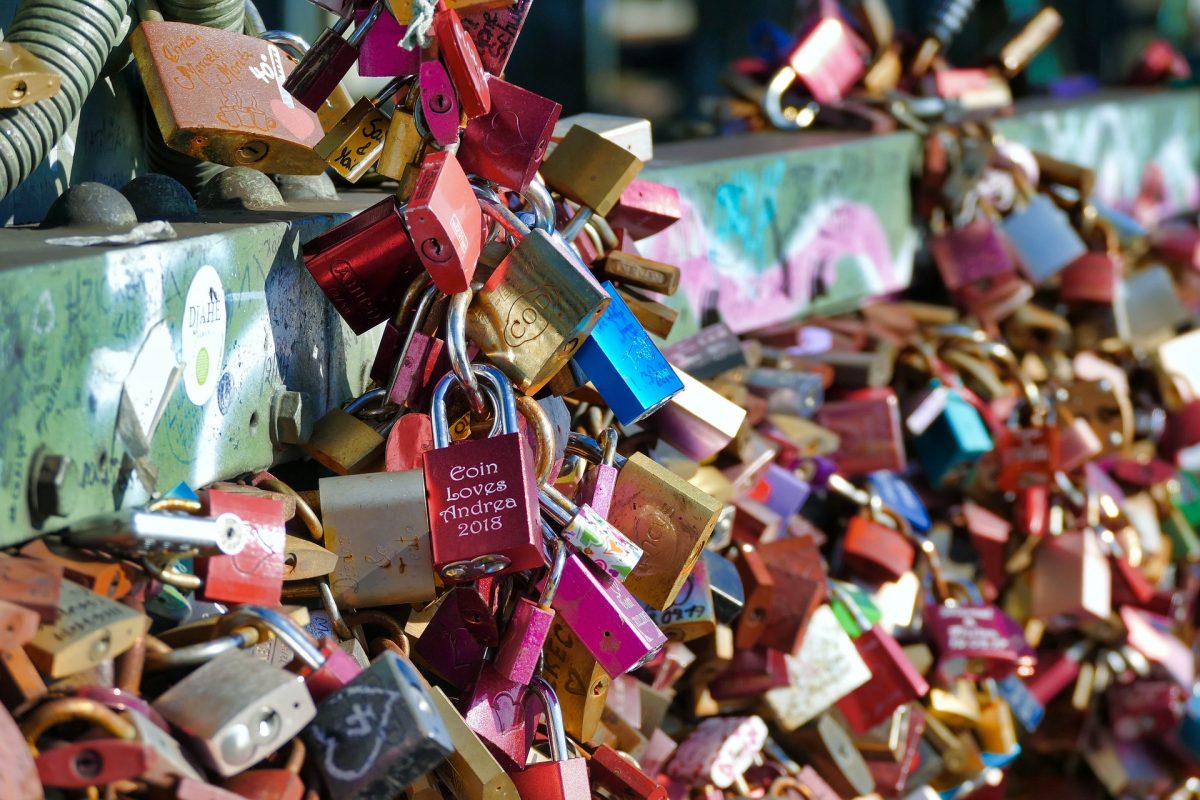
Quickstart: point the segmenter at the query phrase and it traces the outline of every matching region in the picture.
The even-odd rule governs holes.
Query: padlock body
[[[528,598],[523,597],[518,600],[495,657],[495,670],[509,680],[526,686],[534,674],[555,617],[553,609],[544,609]]]
[[[1044,283],[1085,253],[1087,249],[1078,234],[1071,225],[1065,213],[1046,195],[1036,194],[1024,208],[1015,210],[1006,217],[1001,224],[1003,231],[1019,255],[1019,262],[1025,273],[1035,285]]]
[[[315,112],[331,94],[353,66],[359,55],[358,49],[340,34],[327,28],[320,34],[295,70],[288,76],[282,87],[302,105]]]
[[[354,333],[361,335],[376,325],[394,316],[402,301],[404,293],[421,268],[407,231],[401,220],[396,198],[390,196],[306,243],[303,248],[304,264]]]
[[[429,451],[423,456],[435,568],[448,580],[469,580],[481,574],[500,574],[525,570],[545,564],[532,457],[517,432],[481,440],[470,440],[448,447]]]
[[[304,677],[306,685],[315,702],[320,703],[327,697],[348,684],[362,672],[363,668],[350,653],[343,649],[337,641],[326,636],[320,640],[320,648],[327,661],[317,670],[303,664],[298,673]]]
[[[432,711],[433,703],[428,686],[412,664],[389,650],[380,655],[367,670],[322,703],[312,723],[303,731],[303,737],[331,795],[346,800],[384,800],[401,794],[412,782],[441,763],[455,749],[442,718]]]
[[[311,458],[338,475],[356,474],[376,470],[385,447],[385,441],[376,428],[335,406],[317,421],[309,439],[300,446]]]
[[[843,563],[848,570],[872,583],[894,581],[912,569],[915,559],[915,549],[912,543],[899,531],[861,514],[850,518],[843,542]]]
[[[55,96],[60,89],[62,77],[26,48],[14,42],[0,42],[0,107],[15,107],[27,105]]]
[[[61,585],[57,616],[53,623],[42,624],[20,652],[24,652],[40,673],[48,678],[60,678],[83,672],[128,650],[149,629],[150,619],[129,607],[87,589],[71,581],[64,581]]]
[[[973,680],[1001,679],[1014,672],[1020,654],[1009,634],[1009,627],[1002,612],[995,605],[961,604],[953,606],[940,605],[929,608],[925,621],[930,640],[938,654],[938,669],[941,676],[947,681],[962,678]]]
[[[788,57],[789,66],[796,72],[798,78],[820,104],[833,103],[841,100],[867,70],[863,55],[867,47],[846,23],[834,15],[822,18],[812,30],[807,33]]]
[[[484,655],[484,646],[469,632],[459,601],[463,593],[455,588],[442,596],[438,607],[422,635],[413,643],[414,651],[432,672],[457,689],[463,689],[469,686],[477,674]]]
[[[573,125],[551,153],[543,162],[540,170],[547,184],[573,202],[593,210],[601,216],[607,215],[619,199],[622,193],[642,169],[644,162],[623,146],[582,125]]]
[[[563,368],[592,330],[610,303],[609,297],[590,273],[583,269],[561,241],[535,228],[509,253],[474,297],[468,312],[466,333],[519,390],[528,394],[536,393]]]
[[[543,677],[553,686],[560,702],[565,729],[570,737],[578,741],[588,741],[594,736],[599,725],[611,684],[611,677],[599,664],[577,634],[561,618],[556,617],[552,624],[544,649]]]
[[[142,742],[111,739],[68,743],[48,750],[40,754],[36,760],[37,773],[43,786],[58,789],[85,789],[90,786],[106,784],[116,781],[134,780],[150,771],[155,759],[154,751]]]
[[[490,75],[488,81],[492,103],[490,111],[469,121],[465,129],[459,155],[463,168],[468,172],[519,192],[527,189],[543,158],[561,111],[561,104]]]
[[[1043,425],[1005,429],[996,447],[998,466],[996,485],[1004,491],[1012,491],[1051,483],[1055,471],[1059,468],[1059,429],[1050,425]]]
[[[390,472],[418,469],[422,469],[424,453],[433,449],[432,423],[428,414],[412,413],[403,415],[389,433],[385,450],[385,468]]]
[[[361,41],[357,65],[360,76],[389,78],[406,75],[416,75],[420,64],[420,51],[415,48],[403,48],[399,45],[407,30],[407,25],[400,24],[393,15],[384,11],[377,19]],[[355,11],[357,24],[362,24],[370,12],[368,8],[360,8]]]
[[[602,517],[607,519],[610,509],[618,471],[616,467],[604,464],[597,464],[588,467],[576,489],[574,501],[581,506],[585,504],[589,506]]]
[[[602,571],[619,581],[624,581],[640,561],[643,551],[590,507],[584,504],[563,528],[560,535]]]
[[[679,745],[668,767],[668,774],[673,778],[686,784],[707,783],[726,789],[748,770],[766,743],[767,727],[761,718],[754,716],[739,717],[718,717],[705,720]]]
[[[351,109],[315,146],[314,151],[347,181],[355,183],[373,166],[380,156],[391,119],[369,98],[361,98]]]
[[[840,445],[833,457],[842,475],[855,476],[879,470],[903,472],[907,465],[903,443],[898,400],[894,392],[889,388],[881,390],[870,390],[870,396],[860,399],[849,399],[826,403],[817,411],[816,422],[839,435]]]
[[[617,203],[605,218],[611,227],[623,229],[635,240],[646,238],[660,232],[681,219],[682,211],[679,192],[676,188],[648,180],[634,179],[622,193]],[[674,287],[665,286],[659,290],[668,295],[674,291]]]
[[[0,772],[0,796],[14,800],[41,800],[44,796],[43,787],[39,778],[37,766],[21,731],[7,709],[0,707],[0,755],[6,768]]]
[[[958,394],[951,392],[942,411],[923,433],[913,439],[913,448],[922,467],[934,485],[940,485],[952,476],[959,467],[972,464],[982,455],[991,451],[993,444],[986,424],[977,410]]]
[[[450,6],[459,11],[463,25],[475,43],[483,68],[493,76],[503,76],[517,38],[520,34],[534,0],[517,0],[512,2],[484,4],[483,8]]]
[[[611,676],[624,674],[649,660],[666,642],[666,638],[649,618],[633,596],[615,579],[590,567],[576,554],[567,558],[556,596],[552,604],[557,614],[572,630],[604,670]]]
[[[946,287],[952,291],[981,280],[1011,273],[1015,270],[1015,265],[1006,243],[990,221],[983,218],[977,218],[960,227],[930,236],[927,245]]]
[[[252,603],[273,606],[279,606],[283,582],[286,535],[283,503],[269,495],[253,496],[211,489],[200,493],[208,514],[214,517],[226,513],[236,514],[249,528],[250,534],[243,550],[235,555],[220,555],[195,558],[195,572],[205,580],[198,594],[201,599],[218,602]]]
[[[1090,251],[1077,258],[1061,272],[1058,293],[1060,299],[1068,303],[1095,303],[1111,305],[1115,300],[1124,269],[1122,257],[1118,254]]]
[[[573,357],[622,425],[633,424],[659,409],[684,388],[683,383],[620,296],[611,282],[604,282],[603,287],[611,302],[589,335]]]
[[[328,579],[335,598],[340,604],[365,608],[396,604],[423,603],[435,597],[435,579],[432,560],[429,516],[427,512],[423,471],[417,469],[320,479],[320,488],[326,547],[338,555],[338,564]]]
[[[875,626],[855,638],[855,645],[872,675],[872,679],[835,704],[855,732],[861,734],[888,718],[899,705],[918,699],[928,693],[930,687],[893,637]]]
[[[401,213],[418,256],[439,289],[446,294],[463,293],[469,286],[481,251],[482,217],[479,206],[465,173],[454,155],[446,150],[427,154],[423,161],[412,194]]]
[[[591,796],[590,783],[588,778],[587,761],[582,757],[574,757],[562,762],[543,762],[532,764],[510,775],[522,800],[583,800]]]
[[[463,716],[471,730],[482,740],[503,768],[511,772],[523,768],[527,754],[525,702],[526,685],[513,681],[502,675],[491,664],[483,663],[465,706]]]
[[[315,104],[307,108],[295,101],[284,85],[293,68],[280,49],[264,39],[180,22],[144,21],[130,34],[130,44],[165,143],[173,149],[201,159],[225,165],[247,167],[266,172],[289,174],[320,174],[327,164],[311,150],[324,134],[315,111],[340,80],[339,75]]]
[[[675,599],[715,528],[722,506],[716,499],[679,478],[641,453],[635,453],[617,475],[608,521],[642,549],[643,556],[625,582],[625,587],[642,601],[657,609],[664,609]]]
[[[443,147],[448,147],[458,142],[460,127],[460,109],[455,91],[446,68],[438,61],[423,61],[418,70],[422,108],[427,126],[435,142]]]
[[[438,40],[440,53],[456,90],[465,116],[470,119],[487,114],[493,105],[488,81],[473,40],[467,33],[458,14],[452,8],[438,11],[434,18],[433,31]]]

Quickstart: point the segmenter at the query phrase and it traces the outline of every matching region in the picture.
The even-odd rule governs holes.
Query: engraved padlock
[[[309,109],[297,105],[284,87],[293,67],[278,48],[264,39],[187,23],[144,20],[130,35],[130,44],[165,144],[174,150],[215,163],[283,174],[320,174],[327,165],[311,151],[323,133],[316,111],[329,92]]]
[[[435,13],[432,29],[437,41],[439,54],[448,71],[463,112],[467,119],[483,116],[491,110],[492,102],[489,83],[474,42],[465,29],[457,12],[450,8],[442,8]]]
[[[595,326],[610,303],[608,295],[561,241],[539,228],[529,228],[485,190],[477,190],[482,210],[520,240],[475,294],[467,315],[467,335],[521,392],[535,394],[563,368]]]
[[[32,664],[47,678],[61,678],[88,670],[127,651],[148,631],[151,619],[131,608],[87,589],[72,581],[62,581],[55,622],[42,624],[23,648]]]
[[[506,770],[512,771],[523,766],[527,754],[524,703],[527,687],[525,683],[514,681],[501,674],[491,663],[484,661],[470,691],[463,699],[463,716],[469,726]]]
[[[432,406],[434,449],[424,455],[425,478],[429,504],[434,566],[444,579],[457,582],[471,580],[484,574],[501,574],[529,569],[545,563],[532,457],[517,431],[517,412],[512,387],[500,371],[489,365],[474,364],[467,367],[494,392],[495,417],[502,425],[503,433],[490,439],[465,441],[451,446],[445,405],[448,391],[460,381],[452,372],[442,379],[435,390]]]

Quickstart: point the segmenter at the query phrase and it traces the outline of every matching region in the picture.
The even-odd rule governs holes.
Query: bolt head
[[[277,394],[274,400],[272,414],[273,418],[272,433],[275,443],[281,445],[291,445],[303,443],[311,436],[313,424],[311,403],[304,393],[292,391],[284,391]]]

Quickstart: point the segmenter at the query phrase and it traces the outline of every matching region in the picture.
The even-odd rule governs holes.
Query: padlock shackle
[[[595,464],[603,464],[606,450],[594,439],[585,435],[572,432],[566,445],[566,453],[581,457]],[[627,462],[627,458],[615,452],[615,444],[612,464],[618,468],[623,468]]]
[[[517,418],[518,414],[514,392],[506,377],[494,366],[476,363],[470,365],[473,375],[483,379],[495,393],[492,397],[496,415],[503,423],[502,431],[506,434],[518,432]],[[431,416],[434,450],[450,446],[449,426],[446,411],[446,395],[453,386],[462,384],[455,372],[449,372],[439,381],[433,395],[431,406]]]
[[[472,368],[467,342],[466,329],[466,321],[468,310],[473,298],[473,292],[469,287],[466,291],[452,295],[446,313],[446,348],[453,372],[466,394],[471,411],[481,417],[487,409],[475,372]],[[435,441],[437,436],[437,427],[435,423],[434,428]],[[435,398],[434,409],[439,405]]]
[[[80,697],[70,697],[51,701],[39,706],[31,715],[21,722],[20,729],[29,747],[37,754],[36,742],[49,730],[63,723],[79,720],[86,720],[103,729],[114,738],[131,742],[137,738],[136,728],[117,713],[96,700]]]
[[[259,605],[243,605],[225,614],[217,625],[218,632],[225,633],[239,627],[261,623],[292,649],[295,655],[309,667],[316,670],[324,666],[328,658],[321,650],[315,638],[288,616],[275,609]]]
[[[528,423],[535,443],[535,472],[537,485],[550,484],[553,478],[554,457],[557,447],[555,427],[549,416],[538,401],[528,395],[522,394],[515,398],[518,410]]]
[[[569,547],[551,530],[544,520],[542,523],[543,531],[547,538],[546,545],[553,553],[549,572],[546,577],[545,584],[538,602],[538,607],[544,610],[549,610],[556,596],[570,551]]]
[[[258,38],[271,42],[282,49],[287,54],[298,60],[302,59],[311,47],[305,38],[289,31],[276,29],[265,31],[258,35]]]
[[[579,506],[573,502],[556,488],[547,482],[540,482],[538,489],[539,502],[543,510],[559,524],[564,525],[568,524],[573,516],[579,512]]]
[[[491,189],[472,184],[472,189],[479,202],[481,210],[485,215],[495,220],[508,232],[515,237],[524,238],[530,234],[530,228],[502,203],[495,192]]]
[[[529,184],[525,191],[518,194],[526,201],[536,218],[534,227],[542,230],[550,234],[554,232],[555,211],[554,202],[551,194],[539,176],[535,175],[534,179]]]
[[[197,666],[205,663],[233,650],[243,649],[259,642],[259,633],[256,628],[248,627],[222,637],[199,643],[173,649],[164,653],[147,649],[145,667],[147,671],[162,671],[179,668]]]
[[[561,762],[570,759],[569,750],[562,715],[560,702],[554,689],[542,676],[536,675],[530,681],[525,701],[527,705],[532,697],[540,701],[546,718],[547,736],[550,746],[552,761]]]
[[[378,388],[369,391],[351,401],[342,409],[346,413],[352,415],[363,409],[373,400],[380,398],[381,396],[386,397],[386,390],[382,388]]]
[[[358,23],[347,42],[357,50],[360,46],[363,39],[380,17],[383,11],[383,0],[375,0],[362,22]],[[335,25],[334,30],[340,35],[348,26],[348,21],[353,19],[355,5],[351,3],[348,7],[350,11],[349,16],[340,18],[337,24],[342,26],[340,31]],[[347,24],[343,25],[343,20],[347,20]]]
[[[421,295],[412,316],[412,320],[406,331],[405,338],[397,354],[388,380],[387,391],[380,403],[386,405],[399,379],[404,362],[415,338],[416,333],[426,322],[430,309],[441,294],[437,287],[430,283]]]
[[[795,70],[785,64],[772,78],[768,84],[762,97],[761,105],[764,113],[772,125],[781,130],[798,130],[811,126],[819,113],[820,107],[815,101],[810,101],[801,107],[792,106],[784,107],[784,98],[788,91],[795,83],[798,76]]]

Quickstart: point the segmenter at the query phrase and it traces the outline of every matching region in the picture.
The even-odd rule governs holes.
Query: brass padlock
[[[383,147],[376,165],[376,170],[379,174],[401,182],[401,191],[397,194],[405,200],[411,193],[422,160],[421,155],[427,139],[419,129],[416,115],[421,113],[416,102],[420,88],[415,84],[408,88],[402,99],[398,100],[385,136]],[[406,175],[410,176],[409,180],[404,179]]]
[[[349,182],[356,183],[376,162],[381,155],[392,118],[380,108],[381,104],[400,88],[400,84],[409,78],[397,78],[389,83],[372,97],[362,97],[315,146],[314,151]]]
[[[583,126],[574,125],[542,163],[541,172],[548,186],[561,193],[564,197],[601,216],[605,216],[619,200],[621,195],[645,164],[624,147]]]
[[[55,96],[58,92],[61,84],[61,77],[40,59],[23,46],[13,42],[0,41],[0,107],[15,107],[27,105]]]
[[[264,39],[187,23],[148,20],[141,23],[128,38],[163,139],[173,150],[226,166],[241,166],[272,173],[317,175],[328,166],[312,149],[321,140],[323,132],[318,115],[296,102],[282,86],[293,65],[285,60],[280,49]]]
[[[544,661],[543,676],[555,690],[560,702],[565,730],[576,741],[590,741],[598,728],[612,680],[599,666],[596,660],[561,618],[556,618],[552,623],[543,650]]]
[[[457,11],[462,14],[505,7],[513,5],[517,0],[445,0],[444,4],[445,8]],[[402,25],[408,25],[412,20],[412,0],[387,0],[387,4],[398,23]]]
[[[520,800],[514,784],[502,767],[439,687],[432,687],[431,692],[434,711],[440,715],[450,735],[454,749],[443,765],[435,769],[433,773],[450,790],[450,796],[464,800]]]
[[[373,399],[377,400],[384,390],[380,389],[367,394],[348,405],[345,409],[333,408],[316,422],[311,438],[300,446],[312,458],[339,475],[354,474],[381,469],[386,440],[375,428],[352,415]]]
[[[24,648],[31,660],[43,674],[51,678],[60,678],[87,670],[126,651],[149,630],[150,619],[127,606],[91,591],[71,581],[63,581],[61,588],[57,618],[53,623],[43,624]]]

